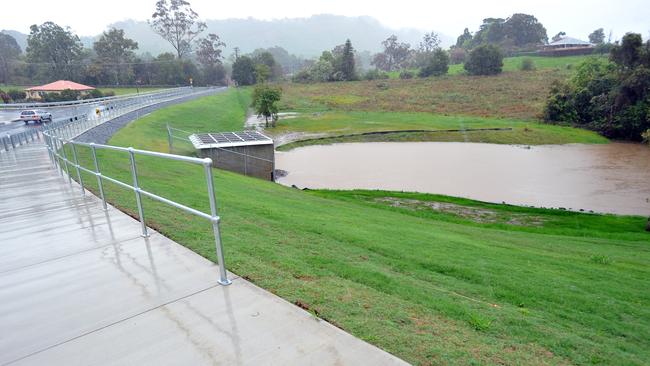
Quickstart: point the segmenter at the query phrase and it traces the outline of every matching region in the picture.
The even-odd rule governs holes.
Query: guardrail
[[[216,251],[220,277],[218,282],[223,285],[228,285],[232,282],[227,277],[220,230],[220,219],[218,215],[214,187],[212,169],[212,160],[208,158],[202,159],[191,157],[135,149],[131,147],[127,148],[100,144],[78,142],[64,136],[74,136],[74,132],[70,129],[69,124],[44,130],[43,136],[46,143],[50,159],[54,167],[60,172],[61,176],[67,175],[69,183],[72,184],[71,168],[76,170],[77,180],[81,188],[81,195],[86,193],[82,172],[96,176],[99,193],[104,210],[108,209],[103,185],[104,181],[111,182],[123,188],[132,190],[135,196],[143,237],[149,237],[148,229],[146,225],[144,208],[142,204],[142,195],[210,221],[212,225],[214,234]],[[184,162],[203,166],[206,180],[210,209],[210,213],[208,214],[145,190],[140,187],[136,159],[136,155],[140,155]],[[128,154],[130,165],[132,184],[125,183],[112,177],[107,176],[102,173],[97,156],[96,150],[108,150],[122,152]],[[79,162],[77,147],[84,147],[90,149],[94,166],[91,170],[82,166]],[[72,151],[72,158],[68,157],[67,147]]]
[[[111,97],[111,99],[104,98],[99,102],[95,99],[96,111],[87,111],[80,113],[75,109],[74,113],[65,117],[57,118],[43,126],[26,131],[0,136],[1,151],[8,151],[22,145],[39,139],[39,131],[63,127],[68,129],[68,138],[73,137],[72,133],[76,133],[76,136],[96,126],[122,115],[147,106],[178,98],[193,92],[192,88],[187,87],[176,90],[167,90],[132,96]],[[76,104],[70,104],[70,106],[79,106]]]

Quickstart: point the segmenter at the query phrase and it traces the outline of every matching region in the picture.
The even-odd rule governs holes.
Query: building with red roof
[[[81,95],[85,95],[90,91],[96,88],[66,80],[59,80],[48,84],[33,87],[25,89],[28,99],[42,99],[45,94],[50,93],[59,93],[63,91],[68,89],[70,90],[79,91]]]

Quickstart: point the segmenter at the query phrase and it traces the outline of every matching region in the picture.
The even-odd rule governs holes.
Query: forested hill
[[[392,34],[397,35],[401,42],[409,42],[415,47],[421,39],[424,32],[434,30],[402,29],[396,30],[383,25],[376,19],[368,16],[352,17],[333,15],[315,15],[308,18],[287,18],[266,21],[252,18],[242,19],[207,20],[208,32],[218,34],[227,45],[225,55],[231,54],[233,47],[239,47],[244,54],[259,48],[266,48],[274,46],[281,46],[293,54],[305,57],[319,56],[324,49],[331,49],[335,46],[344,43],[347,38],[351,39],[355,48],[360,51],[366,50],[375,52],[380,50],[382,41]],[[138,54],[148,52],[153,55],[172,50],[168,44],[152,31],[146,21],[127,20],[111,24],[110,27],[125,29],[126,36],[138,42],[139,46]],[[16,39],[24,51],[26,44],[26,36],[14,31],[6,31]],[[441,35],[444,47],[453,43],[449,36]],[[92,37],[81,37],[85,46],[92,46]]]

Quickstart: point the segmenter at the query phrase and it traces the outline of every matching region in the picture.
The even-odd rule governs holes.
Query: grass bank
[[[214,172],[219,209],[223,220],[223,240],[229,269],[293,303],[299,303],[319,317],[414,364],[620,364],[641,365],[650,362],[650,265],[650,236],[643,231],[644,218],[596,215],[498,205],[434,195],[373,191],[302,191],[223,171]],[[159,110],[121,130],[109,143],[166,151],[164,124],[171,119],[177,127],[189,130],[228,130],[241,121],[219,116],[243,117],[248,96],[234,91]],[[205,211],[209,210],[201,168],[144,157],[137,160],[143,188]],[[211,260],[215,260],[211,229],[208,223],[145,198],[148,223],[166,235]],[[101,150],[102,171],[129,183],[128,156]],[[106,183],[106,191],[111,203],[135,215],[134,194]],[[80,151],[83,165],[91,165],[87,151]],[[92,186],[94,179],[88,175],[85,180]]]
[[[534,145],[545,144],[588,143],[608,143],[607,139],[591,131],[568,127],[545,124],[533,121],[525,121],[510,119],[463,116],[449,116],[424,113],[384,112],[337,112],[305,113],[293,118],[282,120],[276,128],[267,131],[276,136],[299,132],[300,140],[279,146],[279,150],[289,150],[296,147],[318,144],[328,144],[341,142],[432,141],[455,141]],[[431,132],[397,132],[386,134],[371,134],[378,131],[399,131],[401,130],[431,130]],[[328,137],[311,138],[308,136],[319,136],[321,133]],[[506,130],[482,130],[478,129],[508,129]]]
[[[132,87],[110,87],[108,88],[98,88],[102,93],[111,92],[115,93],[115,95],[126,95],[140,93],[144,93],[161,90],[166,88],[154,87],[142,87],[138,88]]]

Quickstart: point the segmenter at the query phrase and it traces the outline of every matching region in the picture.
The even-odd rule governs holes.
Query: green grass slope
[[[433,195],[374,191],[301,191],[232,173],[216,170],[215,179],[227,263],[230,270],[347,331],[414,364],[534,364],[615,364],[646,365],[650,359],[650,235],[643,231],[644,218],[585,214],[497,205]],[[240,128],[249,96],[232,89],[226,93],[157,111],[126,127],[111,140],[112,144],[166,151],[165,122],[187,130],[228,130]],[[137,158],[143,188],[207,212],[208,204],[202,168],[148,158]],[[145,198],[148,224],[207,258],[215,260],[211,226],[206,222]],[[103,151],[99,154],[103,172],[129,183],[128,155]],[[136,213],[133,193],[107,183],[106,190],[109,201],[127,212]],[[83,165],[91,166],[88,151],[80,151]],[[84,174],[85,181],[93,187],[95,178]]]

